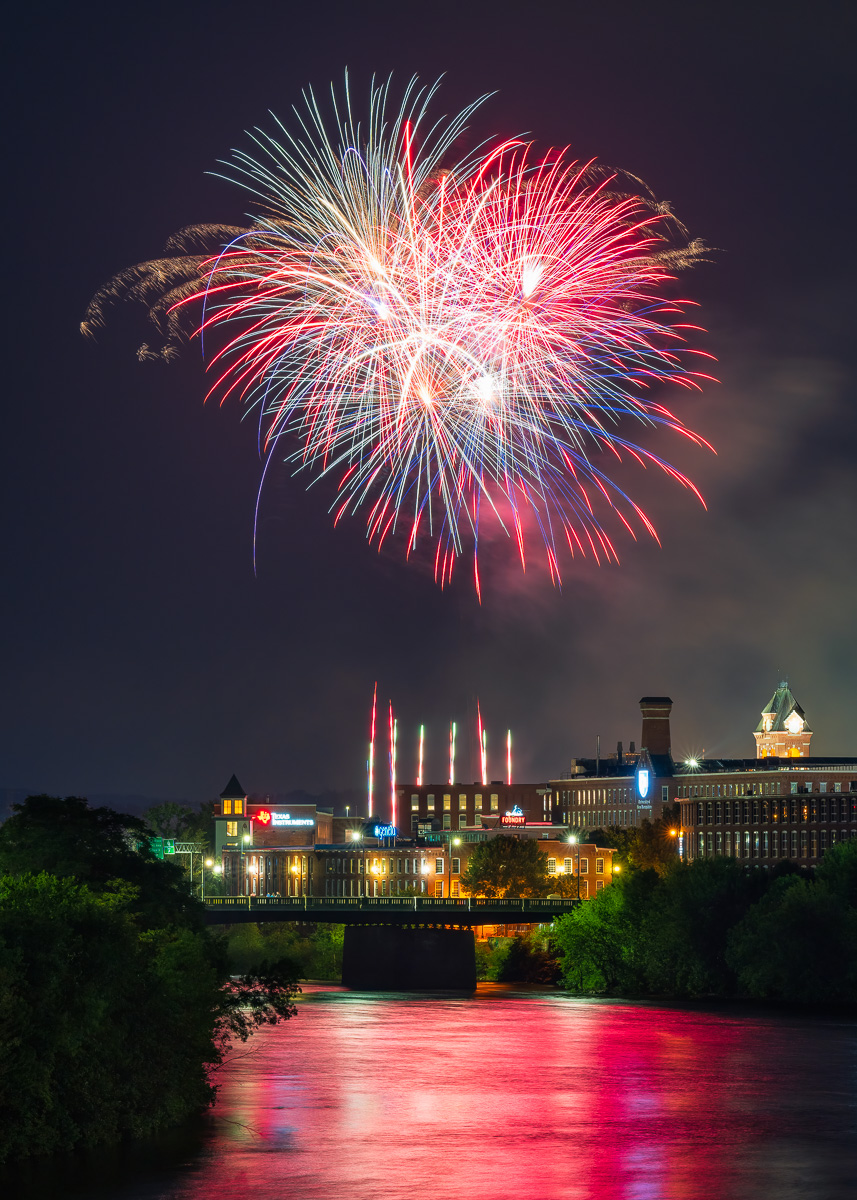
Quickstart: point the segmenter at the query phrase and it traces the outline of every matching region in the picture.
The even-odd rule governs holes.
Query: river
[[[575,999],[553,991],[482,984],[474,997],[358,994],[330,985],[306,986],[295,1020],[260,1032],[220,1073],[218,1107],[200,1126],[147,1145],[32,1164],[0,1179],[1,1190],[20,1199],[70,1196],[103,1200],[367,1200],[459,1196],[483,1200],[768,1200],[854,1200],[857,1190],[857,1021],[847,1019]]]

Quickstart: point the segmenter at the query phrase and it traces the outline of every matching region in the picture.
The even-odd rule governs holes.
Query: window
[[[224,799],[222,802],[222,815],[231,815],[232,811],[232,801],[229,799]]]
[[[498,811],[499,805],[499,798],[498,794],[490,794],[490,808],[492,812]]]
[[[580,881],[579,888],[580,886],[580,895],[582,899],[588,899],[588,880],[584,880]]]
[[[413,813],[419,810],[419,794],[411,794],[411,809]]]
[[[228,821],[226,824],[226,833],[227,837],[237,837],[238,831],[238,825],[237,821]]]
[[[452,867],[452,874],[460,874],[460,858],[456,857],[451,859]]]
[[[451,794],[444,794],[443,799],[443,807],[444,811],[451,811]]]
[[[404,869],[405,873],[410,874],[411,870],[411,860],[407,858],[404,862]]]
[[[818,785],[819,791],[821,793],[826,793],[828,788],[828,781],[820,781]]]
[[[602,890],[604,885],[602,881],[600,880],[596,882],[596,890],[597,892]]]
[[[557,871],[556,858],[547,858],[547,871],[549,875],[556,875]]]
[[[482,794],[476,794],[474,798],[474,806],[476,811],[481,811],[482,807]]]
[[[798,794],[798,782],[791,782],[790,788],[791,790],[791,794]]]
[[[460,886],[458,880],[454,880],[451,885],[450,894],[453,897],[459,897],[460,893]]]
[[[459,805],[459,810],[464,810],[467,806],[467,799],[466,794],[459,794],[458,799]]]
[[[243,800],[237,799],[234,802],[233,810],[235,815],[243,815]]]
[[[718,856],[721,856],[723,852],[723,837],[722,832],[718,831],[716,835],[716,852]]]
[[[599,857],[600,858],[596,858],[596,874],[603,874],[604,870],[604,859]]]
[[[443,880],[439,879],[435,881],[434,894],[436,898],[442,898],[444,894],[444,887]]]
[[[724,843],[725,855],[731,857],[732,853],[732,836],[731,831],[726,831],[724,838]]]
[[[580,859],[579,866],[579,871],[582,875],[588,873],[588,864],[589,860],[585,857]]]
[[[443,830],[451,830],[451,817],[450,813],[446,812],[443,815]]]
[[[564,873],[569,875],[573,874],[573,864],[571,858],[565,858],[564,860],[563,867]]]
[[[750,858],[750,831],[748,830],[744,832],[744,852],[743,856],[746,860]]]
[[[834,782],[834,793],[841,793],[842,789],[842,782]]]
[[[427,797],[427,812],[434,812],[435,806],[435,798],[434,794],[429,794]]]
[[[435,873],[441,876],[444,872],[444,860],[441,858],[437,858],[435,861]]]
[[[791,857],[797,858],[797,836],[798,838],[797,830],[791,830]]]
[[[663,784],[662,789],[662,802],[666,804],[668,801],[668,786]]]
[[[404,872],[404,860],[398,858],[397,863],[397,871],[400,875]]]
[[[357,863],[357,869],[358,873],[362,874],[364,867],[363,860],[358,858]]]

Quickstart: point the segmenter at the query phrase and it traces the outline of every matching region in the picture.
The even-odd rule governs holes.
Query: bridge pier
[[[475,991],[476,985],[475,943],[472,929],[415,928],[390,925],[348,925],[344,932],[342,981],[344,986],[357,990],[410,991],[437,990]]]

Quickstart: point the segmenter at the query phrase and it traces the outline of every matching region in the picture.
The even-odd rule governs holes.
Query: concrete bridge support
[[[358,990],[411,991],[436,990],[474,991],[476,986],[475,945],[472,929],[419,928],[396,926],[353,926],[345,927],[344,938],[342,981],[345,986]]]

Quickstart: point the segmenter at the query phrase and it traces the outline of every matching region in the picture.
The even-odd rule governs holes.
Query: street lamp
[[[452,887],[453,865],[452,847],[460,845],[461,841],[460,837],[450,838],[449,859],[449,871],[450,879],[449,896],[452,897]]]
[[[580,859],[579,854],[580,854],[577,836],[572,834],[568,838],[569,843],[576,846],[576,861],[577,899],[580,900]]]
[[[213,859],[209,858],[206,858],[203,863],[203,869],[201,873],[201,897],[203,904],[205,901],[205,868],[211,868],[213,865]]]
[[[249,882],[247,878],[246,861],[246,847],[250,840],[250,833],[245,833],[242,838],[241,847],[241,877],[243,880],[245,888],[245,893],[249,896]]]

